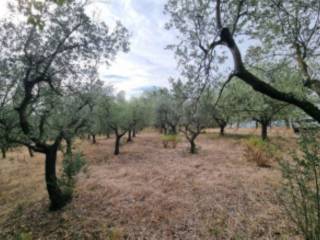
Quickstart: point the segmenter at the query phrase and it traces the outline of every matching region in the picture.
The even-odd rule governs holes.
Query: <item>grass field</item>
[[[123,144],[120,156],[112,156],[113,139],[98,138],[98,143],[94,145],[84,140],[75,142],[76,149],[83,151],[88,162],[84,170],[79,174],[73,202],[59,212],[48,212],[48,202],[44,179],[44,163],[42,155],[36,154],[34,158],[30,158],[26,149],[15,149],[8,153],[7,159],[0,159],[0,239],[158,239],[277,239],[301,239],[293,230],[280,205],[277,194],[281,180],[281,175],[276,161],[272,162],[271,168],[261,168],[244,157],[244,139],[253,134],[260,134],[258,129],[226,129],[227,136],[219,137],[216,129],[209,129],[196,140],[199,147],[199,153],[193,156],[188,153],[188,144],[183,139],[178,144],[176,149],[166,149],[162,146],[160,134],[151,130],[144,131],[135,138],[133,143]],[[271,142],[281,149],[285,159],[290,149],[296,149],[296,138],[290,130],[273,128],[271,132]]]

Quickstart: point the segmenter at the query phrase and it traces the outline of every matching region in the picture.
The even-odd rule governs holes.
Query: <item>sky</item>
[[[167,0],[107,0],[102,3],[96,3],[90,6],[89,12],[95,12],[96,17],[101,20],[112,26],[115,21],[119,20],[129,31],[131,35],[130,42],[130,49],[129,53],[120,53],[110,67],[102,66],[99,70],[100,78],[106,82],[106,84],[111,84],[115,87],[116,91],[124,90],[129,97],[141,94],[143,90],[147,90],[156,86],[161,87],[169,87],[168,79],[178,75],[177,66],[173,53],[165,48],[168,44],[172,44],[176,40],[174,32],[166,31],[164,27],[168,17],[163,14],[164,5]]]
[[[175,34],[164,29],[168,17],[163,14],[164,6],[167,0],[95,0],[95,2],[88,7],[88,13],[93,14],[99,20],[106,22],[107,25],[112,27],[116,21],[120,21],[130,31],[130,51],[127,53],[122,53],[118,54],[115,61],[109,66],[101,66],[99,70],[99,77],[108,85],[113,85],[116,91],[125,91],[128,97],[140,95],[144,89],[145,90],[155,87],[169,87],[168,79],[178,75],[176,68],[177,65],[172,51],[164,49],[168,44],[172,44],[175,40]],[[0,17],[5,17],[7,12],[6,5],[9,0],[0,0]]]

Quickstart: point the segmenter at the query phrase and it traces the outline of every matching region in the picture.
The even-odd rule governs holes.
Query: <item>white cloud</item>
[[[104,67],[100,68],[100,77],[108,83],[112,82],[116,90],[125,90],[129,96],[137,93],[137,89],[143,89],[149,86],[169,86],[168,78],[177,74],[175,61],[172,52],[163,49],[175,40],[174,34],[164,29],[166,19],[163,14],[163,10],[166,0],[119,0],[117,1],[109,1],[109,3],[97,3],[90,6],[90,12],[96,12],[100,20],[104,20],[108,24],[120,20],[129,30],[132,36],[130,40],[131,45],[129,53],[119,55],[116,60],[109,68]],[[127,80],[115,82],[103,76],[115,75]]]
[[[124,26],[126,26],[131,34],[130,43],[130,53],[120,53],[110,67],[103,66],[99,69],[100,77],[108,84],[113,84],[116,90],[124,90],[129,95],[133,95],[137,93],[137,89],[146,89],[151,86],[158,86],[163,87],[169,85],[168,78],[176,75],[176,63],[172,52],[164,49],[167,45],[172,43],[175,39],[174,34],[164,29],[166,18],[163,13],[164,5],[167,0],[108,0],[100,1],[95,2],[88,7],[88,12],[98,19],[106,22],[108,26],[113,27],[116,21],[121,21]],[[8,12],[6,5],[9,0],[0,0],[1,5],[0,10],[0,18],[5,17]]]

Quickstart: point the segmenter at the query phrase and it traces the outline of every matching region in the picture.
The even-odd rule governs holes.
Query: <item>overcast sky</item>
[[[121,53],[109,68],[103,67],[100,70],[100,76],[106,83],[111,84],[118,90],[124,90],[130,96],[139,94],[144,90],[156,86],[168,86],[168,77],[177,75],[176,67],[176,63],[172,52],[164,48],[176,40],[173,33],[163,29],[167,18],[164,16],[163,11],[166,0],[109,0],[108,3],[96,3],[90,7],[90,11],[93,10],[98,13],[98,18],[105,21],[109,25],[116,20],[120,20],[124,26],[126,26],[131,34],[130,43],[130,52],[125,54]]]

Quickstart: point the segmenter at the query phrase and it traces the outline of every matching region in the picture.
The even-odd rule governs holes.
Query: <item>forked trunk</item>
[[[45,153],[46,158],[45,161],[45,177],[47,189],[49,195],[50,203],[50,210],[54,211],[60,209],[64,206],[71,200],[70,196],[64,195],[60,188],[59,187],[58,180],[56,174],[56,168],[57,150],[58,150],[57,146],[50,146]]]

